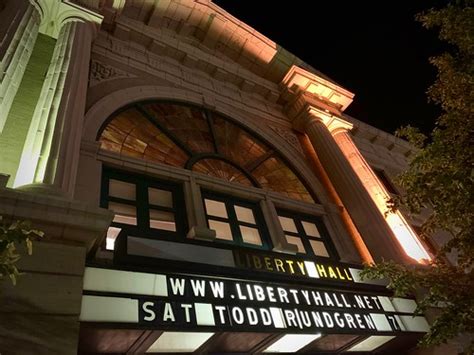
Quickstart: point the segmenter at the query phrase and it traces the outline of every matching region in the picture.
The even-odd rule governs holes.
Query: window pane
[[[206,210],[208,215],[213,216],[221,217],[224,218],[228,218],[228,217],[225,205],[223,202],[207,199],[205,199],[205,204]]]
[[[240,231],[244,242],[261,246],[262,244],[261,238],[258,229],[244,226],[240,226]]]
[[[253,212],[251,209],[239,206],[235,205],[237,206],[234,206],[238,221],[242,222],[253,223],[251,224],[256,224]]]
[[[106,241],[106,249],[109,250],[114,250],[115,241],[119,234],[121,230],[121,228],[113,227],[109,227],[107,232]]]
[[[212,229],[216,231],[216,237],[220,239],[229,240],[233,240],[232,233],[230,227],[231,226],[227,223],[213,220],[209,220],[209,225],[210,229]]]
[[[174,215],[173,213],[169,212],[162,211],[150,209],[150,228],[165,230],[176,232],[176,225]]]
[[[295,224],[293,219],[291,218],[279,216],[278,218],[279,218],[281,225],[284,231],[297,233],[298,232]]]
[[[321,236],[317,227],[314,223],[310,222],[302,221],[302,223],[305,233],[309,236],[315,237],[319,237],[320,238]]]
[[[172,192],[170,191],[153,188],[148,188],[149,199],[149,203],[155,205],[172,208],[173,207],[173,203]]]
[[[329,255],[325,246],[323,242],[315,240],[309,240],[310,243],[312,248],[315,255],[320,256],[329,257]]]
[[[109,196],[111,196],[125,199],[130,200],[135,200],[136,198],[136,189],[135,184],[112,179],[110,179],[109,182]]]
[[[127,205],[114,202],[109,202],[109,209],[115,212],[115,216],[113,220],[114,222],[128,224],[133,225],[137,225],[136,210],[135,206]]]
[[[301,238],[294,236],[286,235],[286,238],[288,242],[289,243],[297,246],[298,250],[298,253],[306,253],[304,246],[302,242]]]

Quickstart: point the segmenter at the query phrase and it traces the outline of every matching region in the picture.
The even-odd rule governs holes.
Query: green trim
[[[101,197],[100,206],[107,209],[109,201],[135,206],[137,214],[137,226],[113,222],[111,226],[119,227],[130,235],[137,234],[149,236],[155,238],[165,237],[180,238],[185,239],[188,228],[186,218],[184,197],[181,184],[172,183],[158,180],[142,175],[128,173],[105,167],[102,176]],[[173,213],[175,218],[176,232],[152,228],[148,225],[150,221],[149,214],[150,209]],[[130,200],[109,196],[109,179],[117,180],[134,184],[136,189],[136,200]],[[148,198],[148,187],[156,188],[172,192],[173,207],[171,208],[160,206],[150,204]]]

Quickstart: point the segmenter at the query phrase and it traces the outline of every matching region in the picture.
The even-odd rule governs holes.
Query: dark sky
[[[437,107],[426,100],[426,89],[435,81],[436,71],[428,61],[428,57],[441,53],[445,47],[438,39],[436,31],[424,29],[414,18],[415,14],[431,7],[441,7],[446,2],[439,0],[387,1],[365,0],[328,1],[302,0],[285,1],[271,0],[213,0],[219,6],[279,44],[334,80],[355,94],[355,99],[345,112],[354,117],[391,133],[402,125],[409,124],[420,127],[425,132],[431,131],[439,111]]]

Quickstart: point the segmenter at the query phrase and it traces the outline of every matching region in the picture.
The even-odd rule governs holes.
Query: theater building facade
[[[390,260],[406,264],[424,264],[441,241],[422,242],[414,231],[421,220],[409,219],[400,212],[386,213],[386,200],[399,192],[391,179],[406,167],[412,148],[404,141],[343,113],[355,95],[209,0],[43,0],[19,1],[7,0],[0,3],[0,79],[0,214],[6,220],[29,220],[46,234],[43,240],[33,243],[33,256],[23,256],[18,264],[23,273],[15,287],[6,280],[1,282],[0,354],[182,353],[250,353],[295,352],[317,354],[362,353],[420,353],[414,346],[430,325],[423,315],[414,315],[415,298],[394,298],[381,280],[363,280],[359,275],[363,263]]]

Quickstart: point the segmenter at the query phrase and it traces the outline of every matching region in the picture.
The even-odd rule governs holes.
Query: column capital
[[[103,20],[103,16],[91,10],[82,7],[69,0],[30,0],[31,4],[37,9],[41,17],[41,21],[39,31],[41,33],[57,39],[60,31],[63,25],[71,21],[90,23],[93,29],[98,28]]]
[[[347,131],[353,128],[352,124],[341,118],[342,113],[352,101],[354,94],[332,82],[297,66],[293,65],[288,72],[282,81],[281,84],[283,90],[282,97],[286,102],[285,109],[290,119],[292,120],[294,129],[304,133],[306,129],[306,125],[316,119],[324,123],[331,133],[335,134],[341,131]]]
[[[307,125],[311,123],[315,120],[322,122],[333,135],[341,132],[345,132],[349,131],[353,128],[353,124],[345,120],[338,116],[332,114],[326,109],[322,109],[313,105],[313,103],[305,99],[304,95],[300,95],[300,97],[288,105],[287,106],[287,112],[292,122],[294,129],[305,134],[306,132]]]

